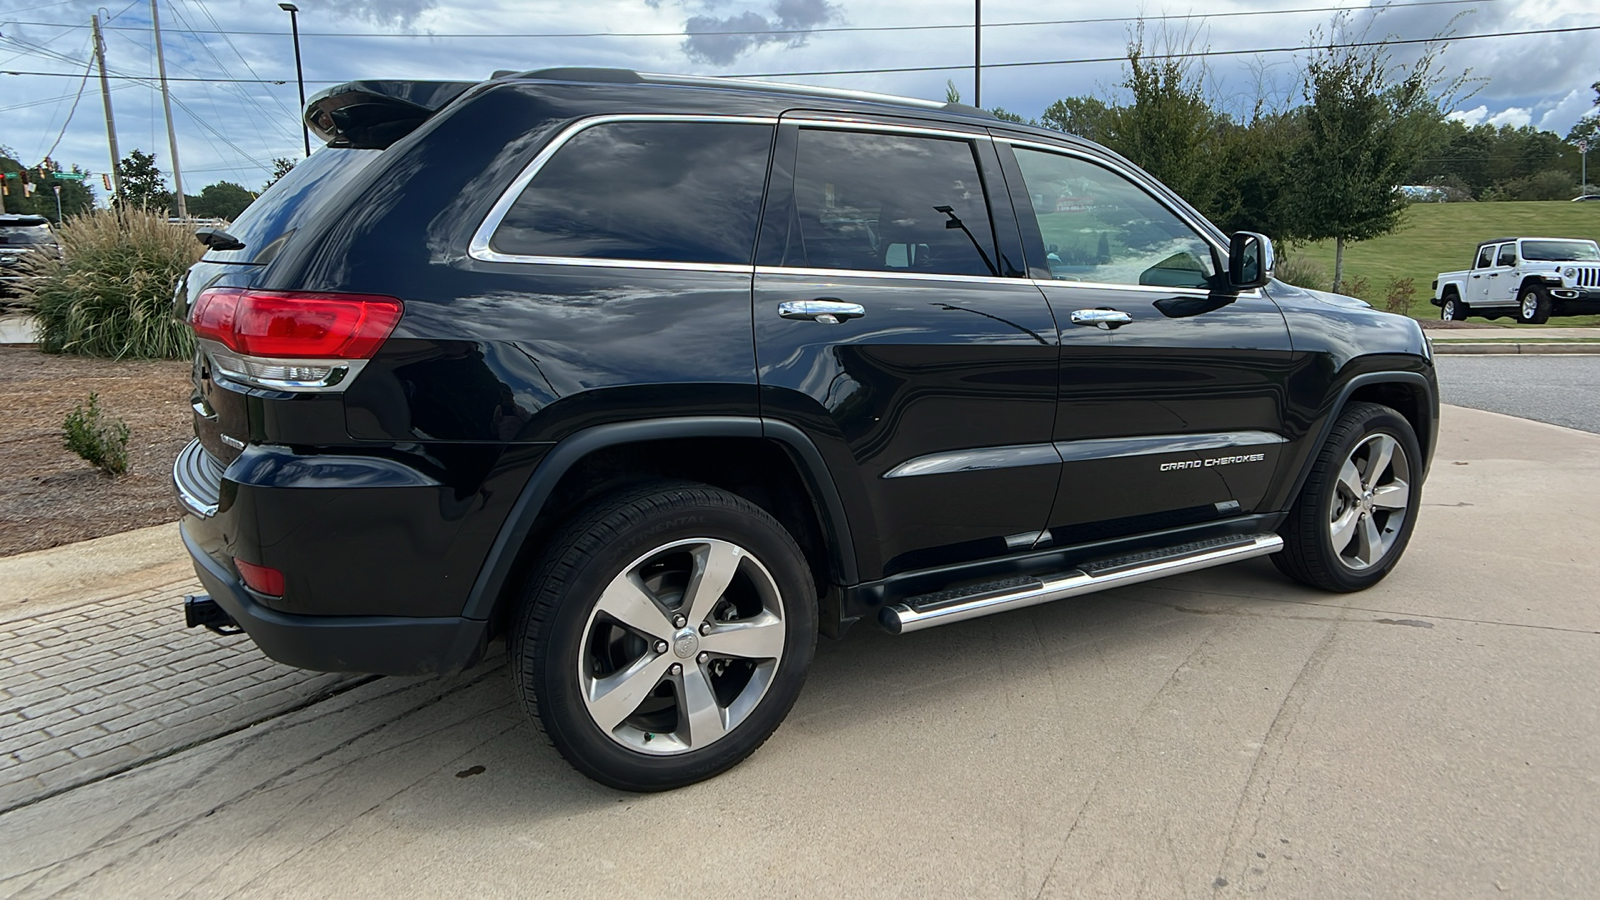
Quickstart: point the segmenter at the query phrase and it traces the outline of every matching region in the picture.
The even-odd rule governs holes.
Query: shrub
[[[1368,280],[1363,276],[1353,276],[1344,278],[1337,293],[1350,297],[1366,300],[1370,300],[1370,288]]]
[[[1274,274],[1277,279],[1298,287],[1315,290],[1328,290],[1328,280],[1321,266],[1310,260],[1296,256],[1283,255],[1277,259]]]
[[[1383,306],[1386,311],[1403,315],[1409,315],[1416,294],[1415,281],[1413,277],[1389,279]]]
[[[64,423],[64,446],[110,476],[122,475],[127,469],[127,447],[130,435],[129,427],[121,421],[104,416],[98,405],[98,394],[90,393],[87,408],[80,404],[67,417]]]
[[[45,352],[116,358],[182,358],[192,351],[192,331],[173,316],[172,294],[183,273],[205,250],[183,227],[170,224],[163,213],[138,208],[118,210],[96,210],[68,221],[58,232],[64,259],[45,259],[39,266],[42,278],[32,290],[32,304],[38,321],[41,347]]]

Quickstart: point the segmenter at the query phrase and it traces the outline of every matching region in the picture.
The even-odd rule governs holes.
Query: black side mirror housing
[[[1270,239],[1261,234],[1249,232],[1237,232],[1230,239],[1228,266],[1229,283],[1231,287],[1238,290],[1258,288],[1267,284],[1271,278],[1275,263],[1274,251]]]

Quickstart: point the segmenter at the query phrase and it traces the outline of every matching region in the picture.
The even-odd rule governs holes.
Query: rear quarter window
[[[540,168],[495,229],[489,244],[494,253],[522,257],[603,259],[722,264],[749,264],[752,256],[774,126],[732,122],[623,122],[595,124],[571,137]]]
[[[322,205],[332,199],[337,192],[383,152],[379,150],[336,148],[329,147],[317,150],[262,194],[226,229],[245,245],[243,249],[227,251],[208,250],[203,259],[214,262],[267,262],[288,237]]]

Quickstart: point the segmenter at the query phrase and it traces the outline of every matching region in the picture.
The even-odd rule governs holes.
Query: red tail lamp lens
[[[243,561],[235,558],[234,562],[245,584],[252,589],[262,594],[279,597],[284,594],[285,582],[284,575],[280,570]]]
[[[393,331],[403,312],[402,302],[394,297],[335,293],[289,292],[215,288],[204,291],[197,300],[190,319],[198,337],[215,340],[238,353],[256,357],[351,360],[371,358]]]

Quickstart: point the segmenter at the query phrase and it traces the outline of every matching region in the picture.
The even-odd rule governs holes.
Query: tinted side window
[[[795,211],[781,265],[793,267],[994,276],[995,244],[983,187],[971,141],[903,135],[804,129],[800,130],[795,172]]]
[[[1177,216],[1135,184],[1109,169],[1075,157],[1017,147],[1015,151],[1046,248],[1048,266],[1055,280],[1116,284],[1208,288],[1216,271],[1211,245]]]
[[[510,209],[489,242],[495,251],[515,255],[734,264],[750,264],[765,179],[773,125],[709,122],[620,122],[597,125],[575,135],[546,162]]]
[[[1516,265],[1517,257],[1515,243],[1510,243],[1501,245],[1496,265],[1507,267]]]
[[[1485,268],[1489,267],[1493,264],[1495,248],[1494,244],[1481,247],[1475,268]]]

